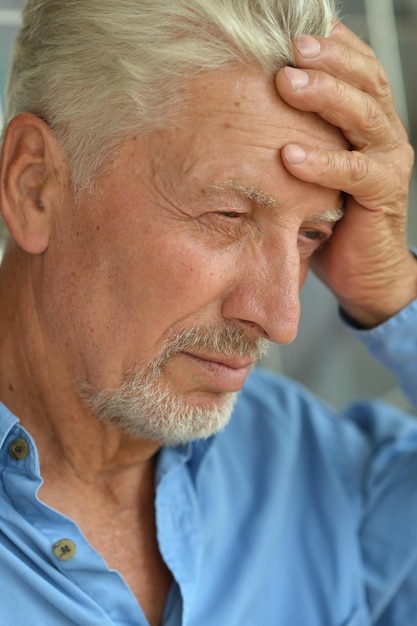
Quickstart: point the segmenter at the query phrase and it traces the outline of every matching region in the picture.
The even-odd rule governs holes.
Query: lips
[[[182,352],[182,354],[186,357],[191,366],[202,379],[207,386],[209,390],[219,392],[236,392],[241,389],[250,371],[253,367],[255,363],[254,359],[250,357],[230,356],[214,354]]]

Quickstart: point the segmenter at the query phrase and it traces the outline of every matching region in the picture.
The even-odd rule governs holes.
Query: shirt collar
[[[206,439],[202,439],[176,446],[162,448],[159,454],[156,472],[156,485],[158,485],[165,476],[181,466],[188,464],[192,478],[194,479],[200,466],[201,462],[212,444],[215,436]]]
[[[195,478],[202,460],[213,442],[214,436],[207,439],[202,439],[172,447],[165,447],[160,451],[157,465],[156,476],[156,485],[164,478],[163,477],[178,467],[188,463],[191,475]],[[7,407],[0,402],[0,448],[3,447],[13,428],[20,424],[17,417],[11,413]]]
[[[4,444],[14,426],[16,426],[20,421],[9,411],[5,405],[0,402],[0,449]]]

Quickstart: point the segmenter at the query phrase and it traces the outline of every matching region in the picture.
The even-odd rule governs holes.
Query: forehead
[[[226,142],[235,140],[242,143],[269,150],[280,150],[286,143],[301,142],[307,145],[333,150],[346,149],[347,143],[340,130],[325,121],[314,113],[296,110],[285,103],[275,88],[274,77],[267,76],[263,72],[249,69],[225,70],[203,74],[190,82],[182,111],[182,130],[187,127],[194,142],[200,137],[207,141],[209,137]]]
[[[180,193],[182,187],[194,183],[193,188],[203,190],[214,186],[220,188],[225,182],[254,188],[273,197],[279,197],[283,204],[294,205],[304,203],[311,187],[313,204],[321,204],[330,191],[300,181],[289,174],[280,160],[280,150],[284,145],[294,142],[330,150],[347,149],[347,143],[340,131],[313,113],[296,110],[286,104],[276,91],[274,77],[252,69],[227,70],[201,74],[191,81],[186,92],[180,114],[176,118],[173,126],[159,135],[158,166],[154,171],[175,173],[175,193]],[[338,191],[332,191],[328,202],[333,203]]]

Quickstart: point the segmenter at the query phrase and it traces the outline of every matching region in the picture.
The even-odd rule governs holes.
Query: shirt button
[[[68,539],[62,539],[56,543],[53,547],[54,554],[59,560],[64,561],[68,561],[75,557],[76,549],[76,544],[72,541]]]
[[[9,447],[9,453],[12,458],[19,461],[24,460],[28,456],[29,452],[29,445],[27,441],[23,439],[19,438],[14,440]]]

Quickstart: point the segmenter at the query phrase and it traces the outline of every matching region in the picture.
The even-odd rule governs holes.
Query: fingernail
[[[293,164],[299,164],[306,160],[307,155],[306,151],[301,146],[294,144],[290,144],[285,147],[285,156],[287,161]]]
[[[321,50],[321,46],[318,40],[310,36],[302,35],[295,38],[295,43],[296,47],[302,56],[306,58],[315,58],[320,54]]]
[[[307,73],[302,70],[297,69],[292,67],[285,67],[285,72],[287,76],[290,81],[293,88],[296,89],[300,89],[306,86],[309,81],[309,77]]]

